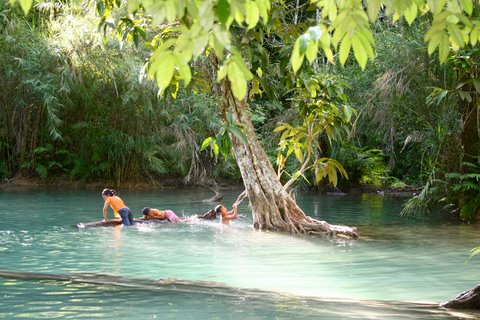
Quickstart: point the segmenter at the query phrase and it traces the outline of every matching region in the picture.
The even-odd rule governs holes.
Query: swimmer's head
[[[216,214],[220,214],[221,213],[223,209],[227,209],[222,205],[217,205],[214,210]]]
[[[143,207],[142,213],[144,216],[148,216],[149,214],[151,209],[149,207],[145,207],[144,209]]]
[[[116,195],[116,191],[112,189],[104,189],[102,192],[102,196],[112,196]]]

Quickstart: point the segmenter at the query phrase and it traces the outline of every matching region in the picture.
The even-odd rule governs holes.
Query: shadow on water
[[[105,306],[100,305],[102,298],[116,296],[119,301],[123,297],[131,307],[141,307],[141,302],[148,298],[149,302],[155,304],[154,296],[161,300],[167,296],[182,299],[181,303],[174,299],[175,303],[164,303],[161,309],[161,316],[180,316],[179,309],[185,302],[190,313],[198,305],[203,307],[202,316],[208,316],[205,306],[215,309],[216,318],[229,319],[248,318],[252,319],[269,318],[273,315],[280,318],[309,319],[313,318],[334,319],[479,319],[480,313],[473,311],[456,311],[445,309],[433,304],[387,301],[338,299],[292,295],[278,292],[234,287],[215,282],[168,279],[152,280],[139,278],[87,273],[65,274],[51,274],[0,270],[0,277],[31,282],[37,286],[52,286],[68,288],[65,293],[48,291],[50,295],[72,295],[69,299],[69,307],[51,308],[47,312],[43,309],[30,308],[29,312],[24,314],[33,318],[42,316],[55,317],[75,317],[77,311],[83,312],[84,316],[108,318],[108,314],[104,313]],[[3,298],[7,300],[15,295],[8,292],[4,292]],[[217,313],[220,304],[226,313],[219,317]],[[156,316],[159,308],[147,311]],[[50,306],[63,303],[59,301],[51,301]],[[195,314],[190,314],[189,318],[196,319]],[[0,317],[8,315],[0,311]],[[139,308],[137,316],[143,315]],[[82,289],[77,293],[74,287]],[[133,293],[138,299],[131,299]],[[73,306],[74,302],[79,303],[77,307]]]

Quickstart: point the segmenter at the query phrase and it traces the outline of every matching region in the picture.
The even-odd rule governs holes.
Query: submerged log
[[[444,308],[461,309],[480,309],[480,285],[473,288],[463,292],[458,295],[453,299],[443,303],[439,305]]]
[[[122,220],[120,219],[111,219],[107,221],[100,221],[90,222],[80,223],[75,226],[80,229],[94,227],[109,227],[118,226],[122,224]],[[168,223],[170,222],[166,219],[160,220],[162,219],[150,219],[146,220],[138,218],[133,219],[135,225],[136,224],[145,224]]]
[[[240,288],[217,282],[207,281],[183,280],[171,278],[159,279],[158,280],[141,278],[89,273],[61,274],[54,274],[16,271],[0,269],[0,278],[40,281],[44,280],[57,281],[59,285],[77,283],[105,286],[115,286],[121,288],[147,290],[157,292],[195,294],[199,300],[204,296],[231,297],[235,299],[235,303],[253,304],[259,306],[268,306],[272,305],[283,307],[294,306],[296,314],[303,314],[303,310],[310,314],[312,306],[320,308],[326,319],[352,318],[365,319],[367,314],[369,319],[402,319],[406,320],[429,319],[476,319],[477,313],[473,314],[466,311],[462,312],[439,308],[437,304],[430,304],[410,302],[370,300],[357,300],[323,297],[294,295],[282,292],[273,291],[250,288]]]

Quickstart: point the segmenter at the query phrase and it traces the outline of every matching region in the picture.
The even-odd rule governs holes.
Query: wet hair
[[[225,207],[222,205],[217,205],[214,210],[216,214],[219,214],[222,207]]]
[[[212,219],[216,219],[216,216],[217,214],[214,209],[209,210],[206,214],[200,215],[197,217],[200,219],[204,219],[208,220]]]
[[[116,195],[116,191],[112,189],[105,189],[102,191],[102,195],[105,196],[114,196]]]
[[[142,213],[144,216],[148,216],[151,209],[149,207],[145,207],[144,209],[143,207]]]

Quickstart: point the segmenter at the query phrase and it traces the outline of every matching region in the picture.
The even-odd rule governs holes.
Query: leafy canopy
[[[234,95],[239,100],[244,99],[247,93],[247,83],[254,78],[240,53],[241,42],[232,40],[232,35],[240,28],[248,30],[268,21],[271,6],[278,4],[273,0],[128,0],[128,12],[133,16],[146,15],[154,25],[169,26],[175,36],[165,41],[158,41],[150,60],[147,75],[156,81],[162,93],[174,79],[179,79],[187,86],[192,79],[190,63],[201,55],[213,51],[220,64],[217,80],[228,79],[231,83]],[[360,66],[364,68],[369,60],[374,58],[374,43],[370,23],[376,21],[380,14],[389,17],[394,21],[403,18],[410,24],[420,15],[430,15],[432,20],[431,26],[425,35],[430,55],[438,49],[438,56],[441,63],[445,62],[451,50],[457,50],[469,44],[475,46],[480,39],[480,20],[472,19],[473,7],[473,0],[310,0],[311,4],[319,8],[320,19],[296,40],[290,59],[292,69],[295,74],[302,66],[305,58],[311,63],[316,59],[319,49],[323,51],[328,60],[333,64],[338,56],[340,64],[345,64],[351,52]],[[102,14],[104,22],[113,23],[112,14],[114,8],[119,7],[122,1],[118,0],[95,0],[97,10]],[[140,20],[132,18],[130,21],[123,19],[129,30],[134,30],[134,39],[146,36],[141,27],[135,26]],[[35,0],[10,0],[10,3],[18,2],[26,14]]]

